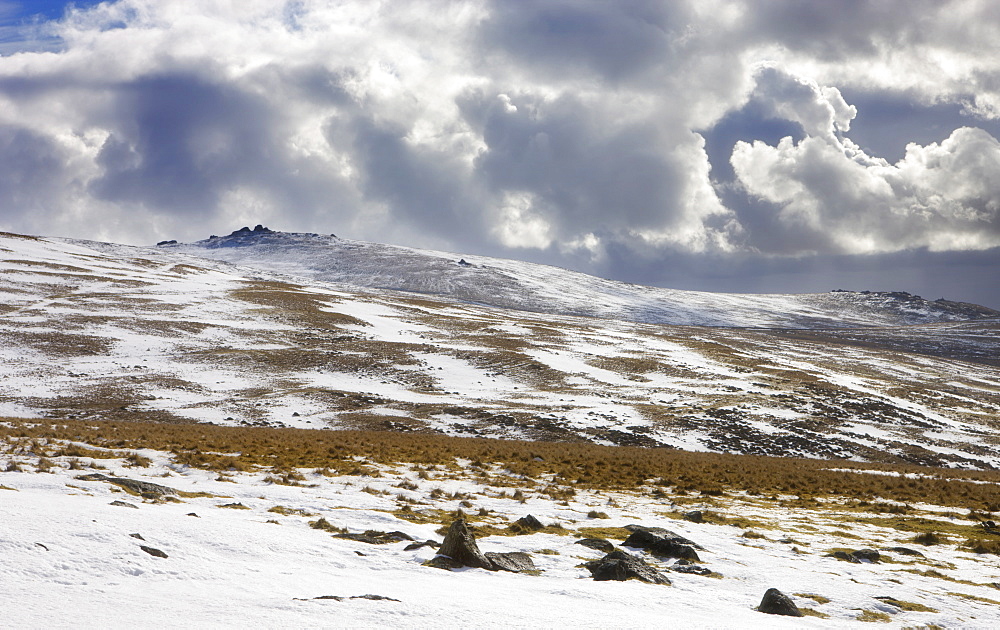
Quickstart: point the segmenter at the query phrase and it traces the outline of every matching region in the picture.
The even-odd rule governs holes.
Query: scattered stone
[[[436,556],[422,563],[422,566],[426,566],[436,568],[448,570],[463,568],[463,564],[449,557],[440,555],[436,555]]]
[[[438,556],[446,556],[464,566],[482,568],[490,570],[494,569],[492,563],[479,549],[474,537],[468,528],[464,518],[460,518],[452,523],[438,551]]]
[[[366,554],[363,553],[359,551],[355,550],[355,554],[362,557],[366,557]]]
[[[348,533],[334,534],[333,537],[361,542],[374,545],[378,545],[387,544],[404,541],[413,541],[413,538],[403,532],[397,531],[385,532],[374,530],[369,530],[362,533]]]
[[[628,526],[632,533],[621,545],[625,546],[644,549],[657,555],[669,557],[681,558],[697,562],[701,561],[694,548],[702,548],[695,543],[666,529],[652,527]]]
[[[494,569],[502,570],[512,572],[519,572],[532,571],[536,570],[535,566],[529,554],[524,552],[487,552],[483,555],[492,563]]]
[[[42,543],[36,542],[35,545],[42,548],[43,550],[48,551],[49,551],[49,548],[45,545]]]
[[[404,547],[404,551],[411,551],[419,549],[423,547],[430,547],[437,548],[441,544],[431,540],[426,540],[422,542],[414,542]]]
[[[537,518],[530,514],[516,520],[515,524],[530,530],[539,530],[544,529],[544,526]]]
[[[670,567],[670,570],[678,573],[691,574],[705,576],[713,574],[712,570],[702,566],[694,564],[682,559]]]
[[[143,545],[140,545],[140,549],[152,556],[162,558],[166,558],[169,556],[164,552],[155,548]]]
[[[761,602],[757,609],[760,612],[768,614],[800,617],[804,616],[792,600],[786,595],[774,588],[767,590],[763,597]]]
[[[365,594],[363,595],[359,595],[347,597],[332,595],[325,595],[312,598],[312,600],[332,600],[340,602],[346,599],[361,599],[377,601],[391,601],[398,602],[401,600],[385,596],[374,594]],[[292,598],[297,601],[309,601],[302,598]]]
[[[589,562],[584,565],[590,572],[595,581],[623,581],[633,578],[655,584],[670,584],[670,580],[640,558],[636,557],[621,549],[617,549],[598,560]]]
[[[826,557],[832,557],[836,559],[853,563],[860,563],[860,560],[856,558],[853,554],[850,554],[844,551],[839,550],[833,552],[826,555]]]
[[[200,518],[200,516],[193,512],[191,513],[187,513],[187,516],[196,517],[196,518]]]
[[[400,600],[393,598],[385,596],[374,594],[365,594],[361,595],[351,596],[350,599],[363,599],[377,601],[390,601],[399,602]]]
[[[880,561],[880,555],[878,551],[873,549],[865,548],[852,552],[851,555],[859,561],[870,562],[876,563]]]
[[[135,509],[140,509],[135,505],[127,502],[116,500],[109,503],[109,505],[123,507],[127,507]]]
[[[133,533],[129,535],[129,536],[139,540],[141,540],[145,541],[145,539],[138,533]]]
[[[156,498],[165,495],[174,495],[178,494],[177,490],[169,487],[153,483],[125,478],[117,477],[111,477],[98,473],[89,473],[91,474],[80,475],[74,478],[84,481],[104,481],[121,487],[135,494],[148,498]]]
[[[615,548],[614,544],[607,540],[602,538],[586,538],[575,541],[574,543],[606,553],[610,553]]]
[[[683,519],[695,523],[704,523],[704,516],[702,510],[694,510],[692,511],[686,512],[682,515]]]

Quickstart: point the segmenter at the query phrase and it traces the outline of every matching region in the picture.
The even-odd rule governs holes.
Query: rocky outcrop
[[[660,556],[681,558],[699,563],[700,559],[695,549],[702,549],[699,545],[671,531],[662,528],[631,525],[626,527],[633,532],[621,545],[629,547],[640,548]]]
[[[802,617],[803,614],[789,597],[777,589],[772,588],[767,590],[760,604],[757,608],[759,612],[776,615]]]
[[[494,570],[493,563],[480,551],[473,535],[469,530],[464,518],[459,518],[451,524],[438,552],[438,556],[445,556],[462,566],[481,568]]]
[[[117,477],[111,477],[98,473],[81,475],[76,477],[77,480],[90,481],[104,481],[121,487],[135,494],[148,498],[156,498],[166,495],[175,495],[179,492],[172,488],[153,483],[125,478]]]
[[[584,565],[590,572],[595,581],[624,581],[630,579],[637,579],[649,583],[670,585],[670,580],[643,560],[623,550],[618,549],[595,561],[589,562]]]

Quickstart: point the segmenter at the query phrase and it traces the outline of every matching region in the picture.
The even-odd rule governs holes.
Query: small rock
[[[414,542],[404,547],[404,551],[411,551],[419,549],[423,547],[432,547],[437,548],[441,544],[431,540],[426,540],[422,542]]]
[[[870,562],[880,562],[880,555],[877,550],[865,548],[852,552],[851,555],[859,561]]]
[[[621,549],[617,549],[598,560],[589,562],[584,565],[590,572],[595,581],[623,581],[633,578],[650,583],[670,585],[670,580],[640,558],[636,557]]]
[[[196,518],[200,518],[200,516],[193,512],[191,513],[187,513],[187,516],[196,517]]]
[[[606,553],[610,553],[615,548],[614,544],[607,540],[602,538],[586,538],[575,541],[574,543]]]
[[[537,518],[530,514],[529,514],[515,521],[516,524],[524,528],[532,530],[539,530],[544,529],[544,526]]]
[[[801,617],[804,615],[789,597],[776,589],[772,588],[767,590],[760,604],[757,609],[759,612],[777,615]]]
[[[41,548],[46,551],[49,551],[49,548],[47,546],[42,543],[36,542],[35,545]]]
[[[503,553],[493,552],[488,552],[484,554],[496,569],[513,572],[535,571],[535,566],[529,554],[524,552],[507,552]]]
[[[161,558],[167,558],[168,556],[166,553],[158,549],[143,545],[140,545],[140,549],[150,555]]]
[[[350,599],[361,599],[377,601],[388,601],[399,602],[400,600],[393,598],[385,596],[374,594],[365,594],[361,595],[351,596]]]
[[[133,533],[129,535],[129,536],[139,540],[141,540],[145,541],[145,539],[138,533]]]
[[[414,541],[408,534],[399,531],[387,532],[383,532],[375,530],[369,530],[363,533],[352,533],[334,534],[333,537],[338,538],[352,540],[369,544],[376,545],[387,544],[404,541]]]
[[[463,567],[463,564],[449,557],[440,555],[436,555],[436,556],[422,563],[422,566],[426,566],[436,568],[448,570],[458,569]]]
[[[704,519],[703,512],[699,510],[694,510],[685,513],[682,515],[683,519],[694,523],[703,523]]]
[[[135,509],[140,509],[135,505],[127,502],[116,500],[108,504],[114,506],[127,507]]]
[[[669,570],[680,573],[706,576],[714,573],[706,567],[705,567],[694,564],[684,560],[680,560],[669,568],[671,569]]]
[[[826,555],[826,557],[832,557],[836,559],[853,563],[860,563],[860,560],[853,555],[846,552],[838,550]]]

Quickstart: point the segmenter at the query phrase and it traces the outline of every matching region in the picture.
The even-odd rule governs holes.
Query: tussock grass
[[[172,453],[179,463],[215,471],[264,469],[285,471],[322,468],[338,474],[376,475],[371,465],[401,463],[454,466],[457,460],[499,464],[512,477],[530,480],[548,478],[578,489],[632,489],[654,483],[661,487],[737,491],[750,489],[767,495],[794,491],[812,497],[835,496],[868,500],[876,497],[899,501],[917,492],[922,502],[996,512],[1000,472],[924,468],[913,466],[801,459],[690,452],[661,448],[609,447],[583,443],[550,443],[450,437],[437,434],[232,427],[201,424],[168,424],[137,422],[6,419],[0,427],[0,440],[7,443],[22,439],[67,441],[116,450],[152,449]],[[944,522],[885,517],[869,520],[872,524],[909,531],[943,530]],[[852,471],[873,470],[922,474],[918,479],[905,479],[884,475],[860,474]],[[765,523],[720,518],[720,522],[748,529],[767,528]]]

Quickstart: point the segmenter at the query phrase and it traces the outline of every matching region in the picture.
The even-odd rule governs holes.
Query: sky
[[[685,289],[736,292],[820,292],[836,289],[903,291],[1000,307],[1000,4],[986,0],[690,1],[315,0],[121,0],[104,3],[0,0],[0,230],[147,245],[164,239],[195,240],[250,225],[541,262],[629,282]]]

